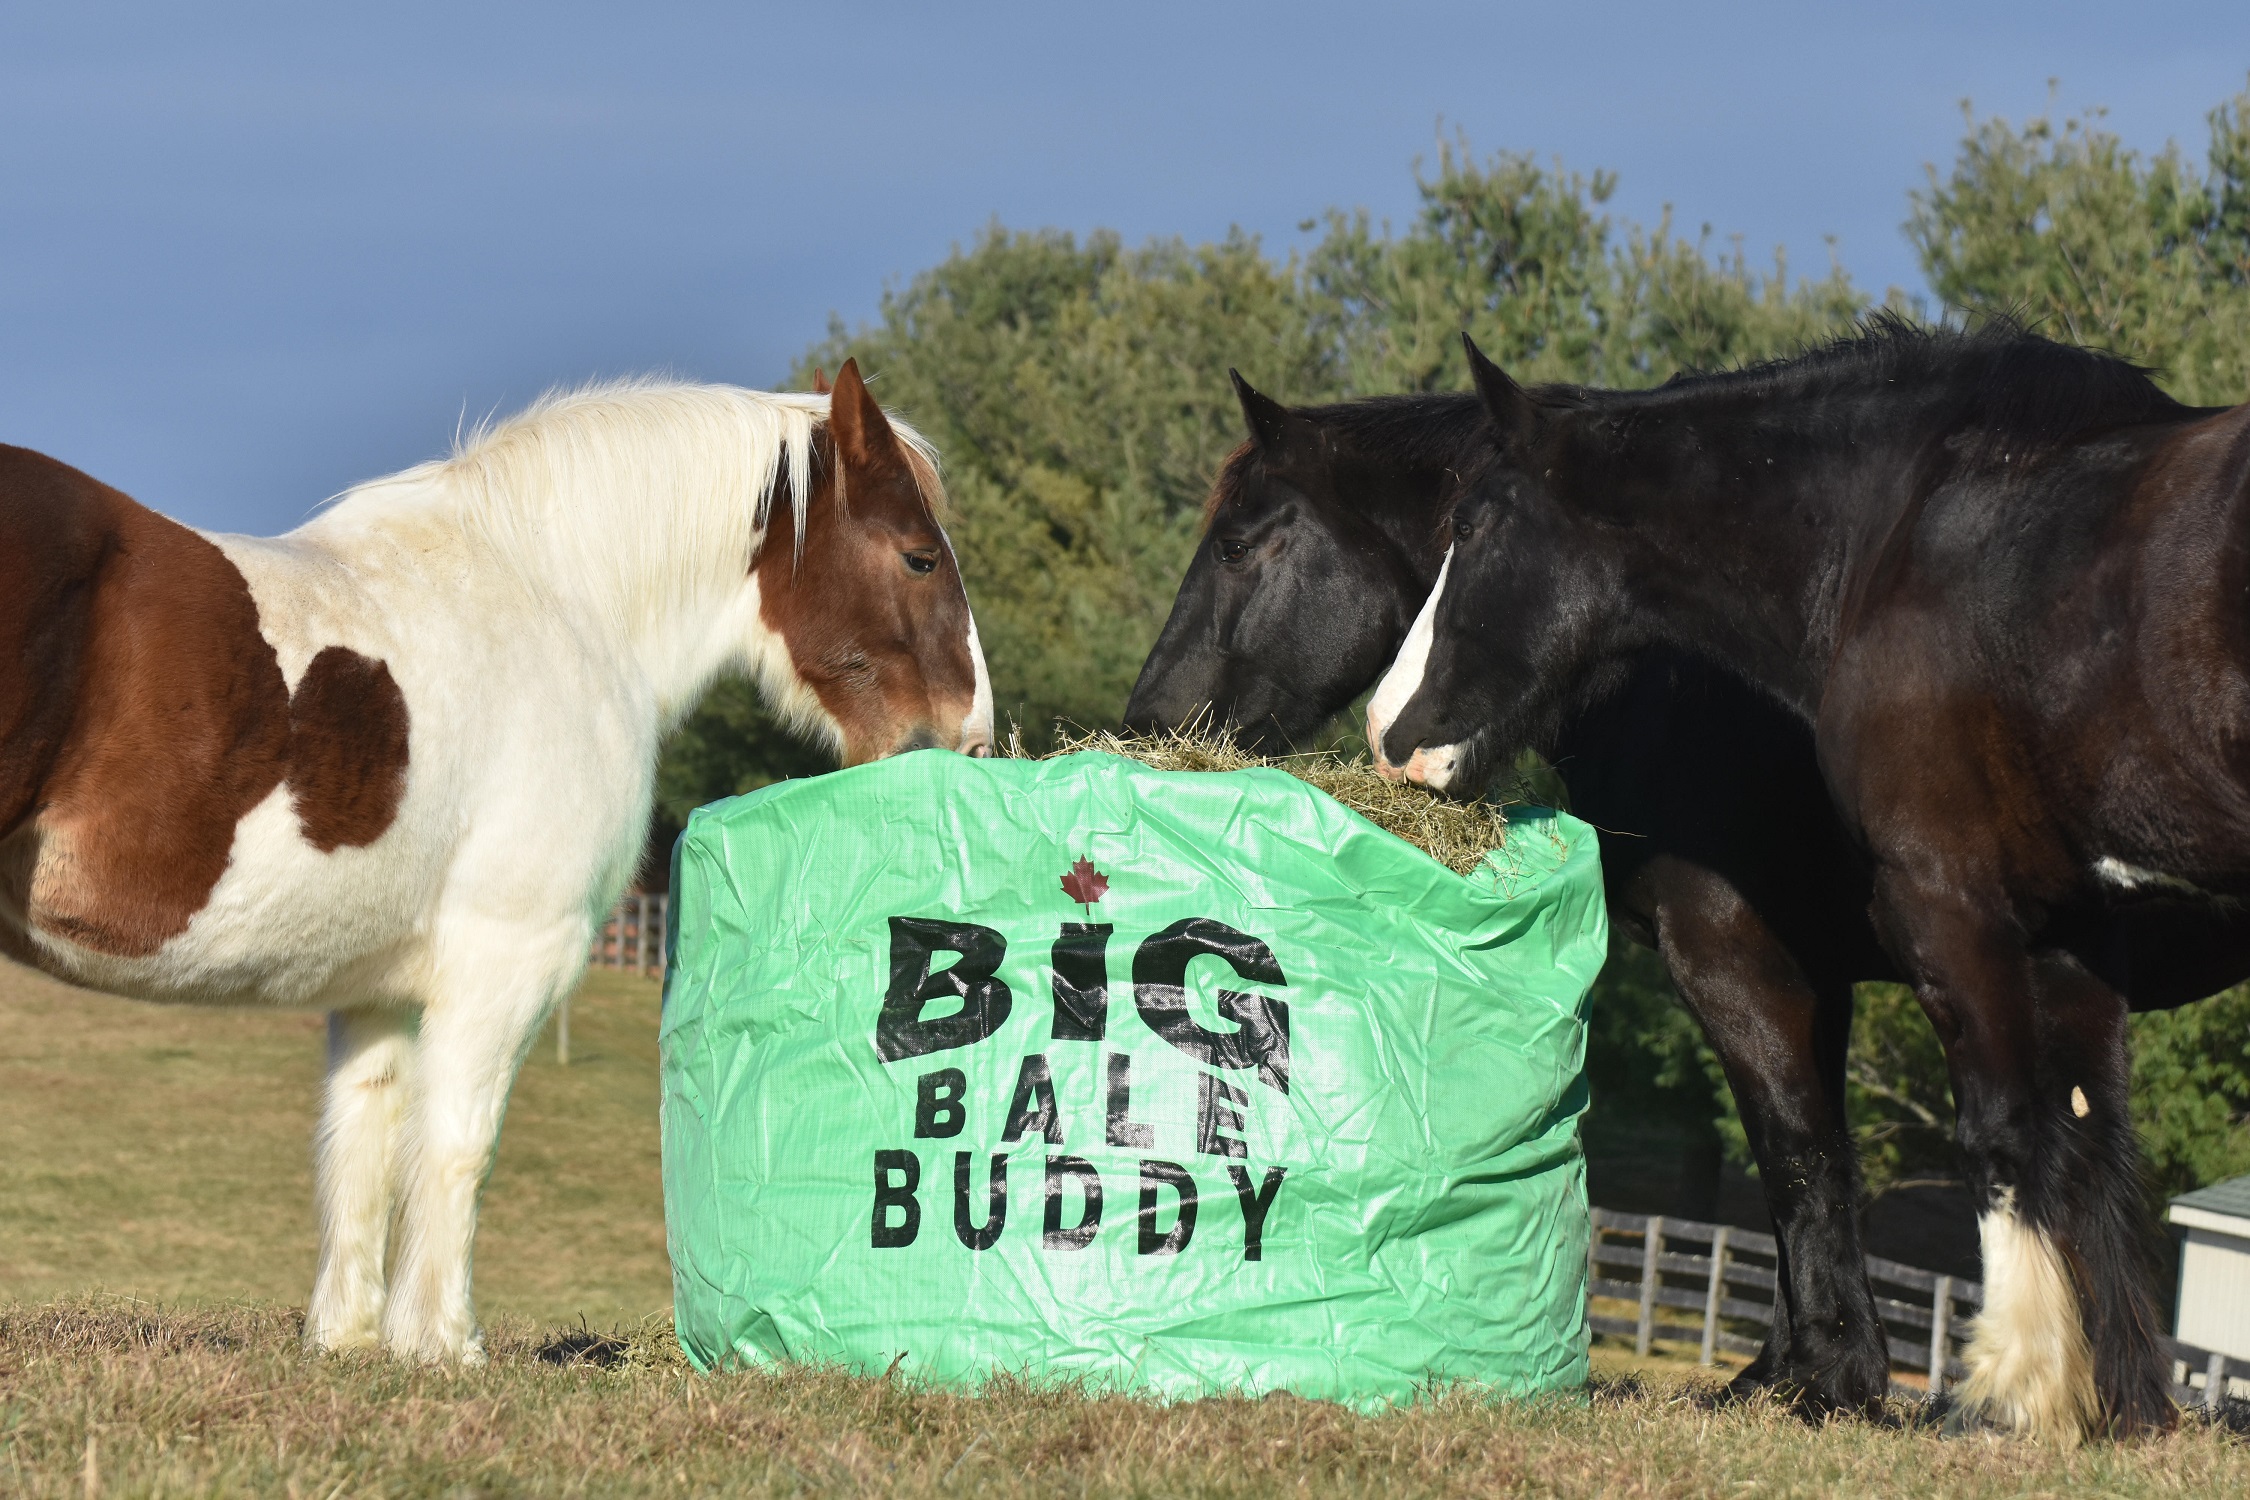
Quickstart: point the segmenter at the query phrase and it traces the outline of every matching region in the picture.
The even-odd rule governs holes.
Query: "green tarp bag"
[[[1606,953],[1606,919],[1592,830],[1563,814],[1516,809],[1505,845],[1465,878],[1279,770],[1169,774],[1109,755],[981,761],[933,750],[769,788],[696,811],[675,850],[674,927],[662,1022],[664,1187],[679,1343],[698,1368],[812,1360],[969,1386],[1004,1370],[1172,1397],[1281,1390],[1369,1407],[1459,1383],[1520,1395],[1584,1383],[1587,1214],[1580,1143],[1584,996]]]

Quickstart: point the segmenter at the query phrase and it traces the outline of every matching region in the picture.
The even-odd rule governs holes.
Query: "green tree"
[[[2137,1015],[2130,1024],[2133,1053],[2133,1116],[2147,1150],[2153,1188],[2165,1197],[2250,1171],[2250,984],[2178,1010]]]
[[[1846,1111],[1859,1152],[1865,1190],[1871,1198],[1902,1187],[1958,1181],[1958,1153],[1953,1141],[1954,1113],[1944,1049],[1911,990],[1904,984],[1869,983],[1856,986],[1854,1028],[1846,1066]]]
[[[2175,397],[2201,405],[2234,403],[2250,395],[2250,89],[2211,112],[2206,168],[2200,176],[2174,146],[2150,158],[2129,149],[2093,115],[2056,124],[2042,117],[2015,128],[2003,120],[1966,118],[1968,130],[1949,175],[1941,178],[1934,166],[1906,225],[1933,288],[1946,305],[1972,315],[2009,314],[2069,342],[2106,349],[2151,366]]]
[[[1466,388],[1457,338],[1464,330],[1519,380],[1633,387],[1655,385],[1679,370],[1717,368],[1788,354],[1847,329],[1869,304],[1838,265],[1823,280],[1791,282],[1780,250],[1771,273],[1754,272],[1738,245],[1729,256],[1712,255],[1708,233],[1693,243],[1672,234],[1669,215],[1653,229],[1615,224],[1601,209],[1616,187],[1614,176],[1543,169],[1530,154],[1501,153],[1480,165],[1465,146],[1445,145],[1433,176],[1418,176],[1421,210],[1405,235],[1377,234],[1365,212],[1330,212],[1325,236],[1306,258],[1305,278],[1339,354],[1346,387],[1356,394]]]

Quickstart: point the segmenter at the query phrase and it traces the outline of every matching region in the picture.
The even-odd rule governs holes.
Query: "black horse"
[[[2128,1006],[2178,1005],[2250,972],[2250,478],[2250,408],[2192,409],[2173,403],[2135,366],[2000,327],[1964,335],[1885,324],[1792,361],[1596,400],[1522,390],[1470,351],[1492,427],[1457,485],[1442,573],[1369,714],[1378,756],[1435,785],[1463,775],[1538,726],[1608,664],[1659,643],[1725,664],[1808,726],[1830,798],[1871,860],[1875,925],[1946,1045],[1964,1154],[1981,1207],[1986,1304],[1967,1355],[1966,1407],[2012,1428],[2067,1436],[2161,1428],[2176,1419],[2145,1264],[2153,1239],[2139,1185],[2124,1028]]]
[[[1778,1384],[1818,1409],[1866,1408],[1888,1391],[1888,1354],[1865,1272],[1859,1226],[1857,1160],[1844,1116],[1842,1082],[1854,980],[1892,974],[1867,922],[1868,869],[1831,808],[1804,724],[1763,696],[1688,656],[1657,647],[1554,708],[1550,748],[1578,811],[1598,827],[1611,914],[1621,929],[1658,950],[1725,1067],[1756,1158],[1782,1251],[1774,1320],[1764,1350],[1736,1382],[1744,1389]],[[1251,439],[1222,466],[1207,515],[1206,533],[1127,707],[1127,724],[1145,731],[1223,723],[1250,749],[1298,745],[1377,680],[1431,589],[1445,548],[1440,502],[1447,475],[1482,449],[1488,422],[1474,394],[1396,397],[1286,410],[1234,377]]]

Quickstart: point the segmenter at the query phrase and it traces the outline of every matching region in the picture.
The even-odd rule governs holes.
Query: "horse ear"
[[[1235,369],[1229,368],[1229,377],[1239,401],[1249,435],[1254,445],[1262,451],[1273,451],[1284,445],[1290,435],[1293,418],[1286,408],[1255,390]]]
[[[830,394],[831,386],[826,376],[823,368],[816,366],[812,379],[811,386],[813,394]]]
[[[1465,331],[1462,337],[1476,391],[1505,441],[1513,445],[1526,444],[1536,436],[1539,425],[1537,403],[1499,367],[1487,358]]]
[[[888,419],[866,389],[854,357],[845,360],[832,386],[829,426],[837,450],[847,463],[864,465],[895,452],[895,441]]]

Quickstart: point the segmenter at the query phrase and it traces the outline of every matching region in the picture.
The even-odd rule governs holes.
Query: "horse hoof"
[[[1990,1417],[1983,1406],[1961,1402],[1949,1396],[1939,1396],[1928,1404],[1939,1409],[1937,1416],[1940,1437],[1950,1440],[1976,1436],[2007,1436],[2009,1432]]]
[[[1886,1394],[1855,1396],[1822,1381],[1795,1378],[1776,1373],[1744,1371],[1711,1395],[1713,1406],[1768,1402],[1810,1423],[1820,1423],[1832,1417],[1855,1417],[1881,1425],[1899,1426],[1903,1421]]]
[[[363,1334],[317,1334],[308,1332],[302,1341],[305,1352],[312,1355],[334,1355],[372,1351],[380,1347],[380,1338],[371,1330]]]

